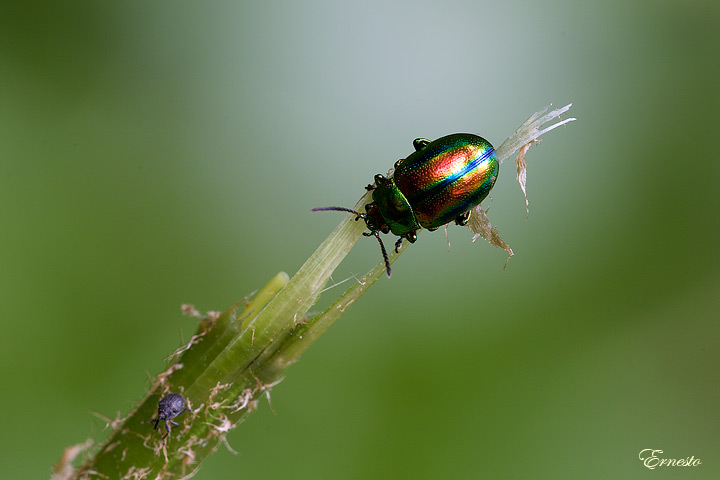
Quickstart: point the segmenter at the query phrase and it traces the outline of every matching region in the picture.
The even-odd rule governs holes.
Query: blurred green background
[[[497,145],[540,106],[575,102],[570,114],[580,120],[549,134],[528,155],[529,220],[511,162],[503,165],[488,216],[517,254],[503,272],[504,252],[483,242],[472,244],[467,230],[449,226],[450,253],[442,230],[426,233],[394,265],[392,280],[382,279],[303,358],[273,391],[274,414],[265,404],[227,439],[240,456],[221,450],[205,462],[196,479],[534,478],[553,479],[665,478],[720,479],[720,351],[720,290],[717,141],[720,71],[718,57],[720,8],[715,0],[603,2],[551,1],[315,2],[3,2],[0,8],[0,279],[2,380],[0,455],[3,478],[45,478],[65,447],[97,434],[105,424],[89,412],[126,413],[149,386],[149,376],[164,369],[164,358],[193,333],[194,320],[180,315],[182,302],[205,310],[221,310],[261,286],[281,269],[293,274],[342,217],[339,213],[312,214],[312,206],[352,206],[372,177],[412,151],[411,139],[464,131],[478,133]],[[336,280],[364,272],[381,259],[375,240],[361,240],[336,274]],[[637,458],[645,448],[662,449],[664,458],[700,457],[702,466],[648,471]]]

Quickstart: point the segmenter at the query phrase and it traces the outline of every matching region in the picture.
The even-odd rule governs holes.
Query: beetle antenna
[[[373,234],[378,241],[380,245],[382,253],[386,268],[386,270],[388,278],[392,277],[391,276],[391,270],[389,262],[387,253],[383,243],[379,235],[378,231],[373,231]]]
[[[365,232],[364,235],[368,236],[373,235],[378,241],[380,245],[388,277],[392,276],[391,275],[391,270],[387,253],[384,245],[381,239],[377,230],[371,230],[371,232]],[[367,218],[366,214],[358,212],[354,210],[346,208],[340,207],[317,207],[310,210],[313,211],[339,211],[351,213],[357,216],[356,220],[360,218]]]
[[[311,211],[341,211],[345,212],[352,213],[359,217],[364,217],[365,215],[354,210],[346,208],[340,207],[315,207],[317,208],[312,208]]]

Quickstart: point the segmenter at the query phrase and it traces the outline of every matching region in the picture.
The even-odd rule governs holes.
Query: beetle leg
[[[430,142],[428,139],[422,138],[416,138],[413,142],[413,147],[414,147],[417,152],[427,146]]]
[[[170,423],[175,426],[179,426],[179,424],[174,421],[170,420],[169,421]]]
[[[468,222],[470,214],[470,210],[458,216],[455,220],[456,225],[463,226],[465,226]]]
[[[365,187],[366,191],[371,191],[375,189],[377,187],[373,186],[375,185],[369,184]]]
[[[402,244],[403,238],[404,237],[401,237],[396,241],[395,246],[395,252],[398,253],[398,251]]]

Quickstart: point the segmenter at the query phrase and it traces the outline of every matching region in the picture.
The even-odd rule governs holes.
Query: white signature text
[[[654,449],[643,449],[639,454],[639,458],[643,463],[643,465],[649,469],[654,469],[657,467],[680,467],[697,466],[702,464],[701,460],[692,456],[684,458],[674,459],[662,458],[658,457],[658,454],[662,454],[664,450]]]

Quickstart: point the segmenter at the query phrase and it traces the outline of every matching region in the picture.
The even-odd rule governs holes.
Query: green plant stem
[[[157,380],[147,395],[126,418],[109,422],[113,430],[110,436],[71,478],[189,478],[196,471],[203,459],[217,449],[228,433],[256,408],[259,397],[269,395],[270,388],[290,365],[339,318],[342,313],[386,272],[383,261],[356,281],[322,313],[309,318],[304,315],[317,301],[330,276],[366,228],[363,222],[348,215],[310,257],[291,280],[283,273],[278,274],[249,301],[240,301],[215,318],[203,317],[196,333],[172,360],[167,370],[157,376]],[[179,424],[165,442],[148,421],[156,416],[158,400],[169,392],[180,392],[186,397],[191,411],[175,419]],[[361,210],[368,199],[367,195],[356,204],[355,210]],[[390,252],[390,262],[394,261],[400,253]]]

